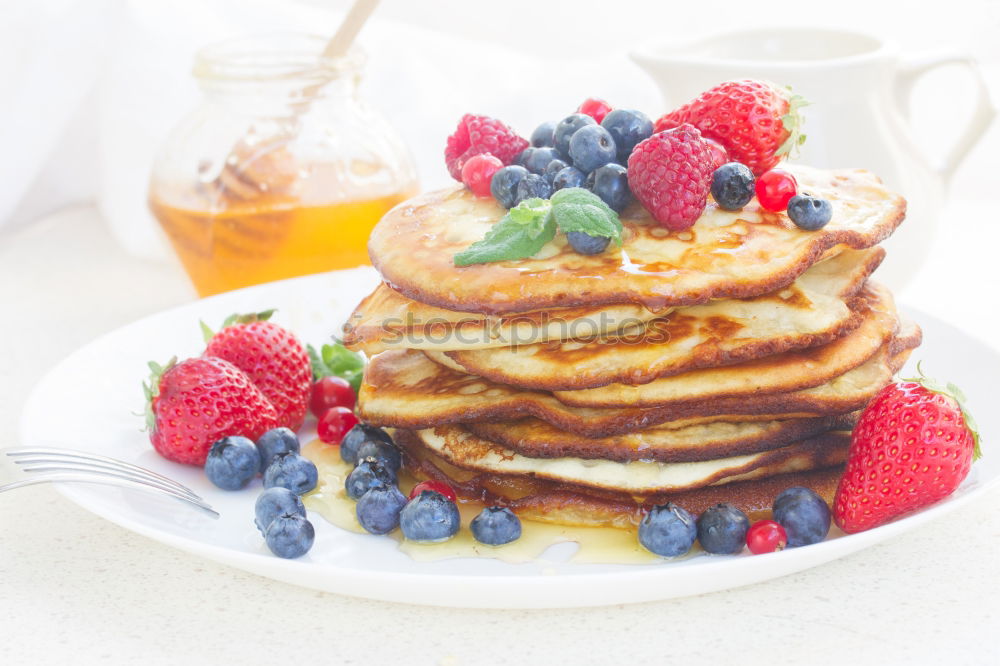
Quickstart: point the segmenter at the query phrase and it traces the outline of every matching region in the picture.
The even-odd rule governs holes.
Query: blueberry
[[[359,423],[345,434],[340,445],[340,455],[344,461],[356,465],[358,460],[357,452],[361,445],[369,441],[382,442],[389,445],[394,445],[392,438],[381,428],[363,423]]]
[[[261,435],[256,444],[260,454],[260,471],[262,475],[273,459],[278,455],[289,452],[300,452],[299,440],[294,432],[288,428],[281,427],[272,429]]]
[[[542,174],[548,181],[551,185],[552,184],[557,174],[562,170],[570,166],[564,161],[560,159],[553,159],[547,166]]]
[[[753,197],[755,193],[755,179],[751,170],[746,166],[738,162],[729,162],[721,166],[714,171],[711,187],[711,195],[721,209],[732,211],[742,209]]]
[[[540,148],[530,148],[525,151],[530,151],[524,161],[523,166],[533,173],[542,175],[550,163],[554,160],[559,159],[559,156],[555,149],[550,147],[544,147]]]
[[[547,121],[539,125],[532,133],[530,139],[531,146],[536,147],[552,147],[553,145],[556,123],[552,121]]]
[[[260,454],[257,448],[250,439],[240,436],[229,436],[216,441],[212,446],[208,454],[204,467],[207,477],[218,487],[225,490],[238,490],[244,487],[257,475],[260,468]]]
[[[266,535],[267,529],[278,515],[299,515],[303,517],[307,516],[305,507],[298,495],[287,489],[279,486],[264,490],[258,497],[255,503],[255,524],[262,535]]]
[[[367,441],[360,446],[357,451],[357,460],[362,461],[370,457],[374,458],[390,471],[395,476],[399,471],[402,466],[402,457],[398,448],[393,444],[382,441]]]
[[[639,541],[647,550],[665,557],[675,557],[686,554],[694,543],[698,532],[694,517],[684,509],[671,502],[664,505],[655,506],[645,515],[640,523],[638,533]]]
[[[791,487],[779,494],[773,505],[774,520],[780,523],[785,528],[789,547],[797,547],[820,542],[826,538],[831,524],[831,512],[826,502],[814,491],[804,487]]]
[[[283,514],[274,519],[266,531],[265,540],[270,550],[277,556],[288,559],[298,558],[308,552],[314,543],[315,533],[313,525],[303,516],[296,514]]]
[[[830,222],[833,212],[831,203],[827,200],[804,194],[793,196],[788,203],[787,212],[792,221],[801,229],[812,231],[820,229]]]
[[[374,457],[369,457],[359,461],[357,466],[348,476],[345,481],[345,490],[348,496],[355,500],[359,499],[369,490],[376,487],[385,487],[397,484],[396,474],[380,462]]]
[[[265,471],[263,480],[264,488],[272,488],[278,486],[286,488],[296,494],[301,495],[315,488],[318,480],[317,468],[311,461],[294,452],[288,452],[275,457]]]
[[[529,174],[528,170],[522,166],[516,165],[502,167],[493,176],[490,187],[492,196],[505,208],[511,208],[515,206],[517,201],[517,189],[518,185],[523,178]]]
[[[389,533],[399,526],[400,512],[408,501],[395,485],[386,487],[369,489],[358,501],[356,507],[356,515],[361,526],[370,533],[380,535]]]
[[[528,175],[521,179],[517,186],[517,192],[515,205],[527,199],[536,197],[544,199],[548,199],[551,195],[552,187],[544,176],[529,173]]]
[[[617,161],[625,164],[635,145],[652,135],[654,126],[650,118],[640,111],[627,109],[614,109],[605,116],[601,124],[613,137],[617,150]]]
[[[575,132],[570,140],[569,155],[575,167],[584,172],[590,172],[616,159],[617,149],[614,140],[609,132],[598,124],[584,127]]]
[[[569,166],[559,171],[552,180],[553,191],[559,190],[564,188],[577,187],[583,187],[588,176],[575,167]]]
[[[569,151],[570,141],[573,134],[582,127],[596,124],[596,122],[591,116],[583,114],[576,113],[563,118],[556,126],[553,139],[553,145],[560,154],[564,156],[569,156]]]
[[[526,159],[533,147],[529,147],[517,154],[512,161],[510,165],[523,166]]]
[[[607,247],[611,239],[607,237],[596,236],[592,236],[584,232],[576,231],[571,231],[566,233],[567,239],[570,245],[577,253],[585,255],[594,255],[603,252]]]
[[[498,507],[486,507],[470,522],[470,527],[473,537],[478,541],[487,545],[497,546],[507,544],[520,538],[522,531],[521,521],[510,509]]]
[[[405,537],[411,541],[438,542],[451,538],[458,532],[460,525],[460,516],[456,504],[438,492],[425,490],[408,502],[400,514],[400,526]]]
[[[698,539],[703,549],[707,552],[715,554],[732,554],[739,553],[745,545],[746,534],[750,525],[748,517],[741,511],[731,504],[727,503],[722,503],[708,509],[700,515],[697,521],[697,531]]]
[[[610,163],[596,169],[589,174],[585,182],[586,188],[598,196],[611,208],[617,212],[621,212],[632,200],[632,195],[628,184],[627,169],[620,164]]]

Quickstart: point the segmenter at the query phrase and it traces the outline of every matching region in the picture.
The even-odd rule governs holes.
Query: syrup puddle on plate
[[[550,547],[563,543],[576,543],[578,547],[568,562],[590,564],[646,564],[664,562],[663,558],[646,551],[638,542],[636,530],[562,526],[522,519],[522,536],[512,543],[496,547],[480,544],[471,535],[469,523],[484,507],[482,503],[460,501],[461,528],[454,538],[438,543],[419,543],[406,540],[398,529],[386,537],[397,540],[400,550],[416,561],[433,561],[456,558],[491,558],[514,564],[546,560],[543,556]],[[366,534],[356,519],[355,502],[344,492],[344,481],[354,467],[340,459],[339,447],[327,445],[317,439],[302,447],[302,454],[316,464],[319,477],[317,488],[302,498],[307,509],[320,515],[333,525],[352,532]],[[407,495],[416,482],[403,469],[399,479],[401,491]]]

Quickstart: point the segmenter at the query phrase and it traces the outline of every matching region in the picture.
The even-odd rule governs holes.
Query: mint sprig
[[[464,250],[455,254],[453,259],[456,266],[461,266],[527,258],[537,254],[543,246],[554,238],[557,228],[564,232],[577,231],[596,236],[610,238],[621,244],[622,225],[616,212],[605,204],[598,196],[583,188],[565,188],[557,192],[548,200],[537,198],[527,199],[512,209],[486,233],[483,239],[474,243]]]

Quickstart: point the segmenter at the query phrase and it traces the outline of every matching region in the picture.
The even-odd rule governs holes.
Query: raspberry
[[[612,109],[609,103],[602,99],[598,98],[588,98],[581,103],[576,112],[582,114],[592,117],[596,123],[600,124],[604,118]]]
[[[512,129],[500,121],[489,117],[466,114],[462,118],[455,132],[448,137],[445,152],[446,164],[451,177],[461,182],[462,178],[462,168],[467,160],[475,155],[490,154],[497,158],[505,165],[511,164],[516,156],[529,146],[529,142],[515,133]]]
[[[633,193],[660,224],[673,231],[680,231],[691,227],[705,209],[714,170],[715,157],[697,129],[686,123],[676,128],[656,134],[637,145],[628,159],[628,182]]]
[[[491,196],[491,181],[495,173],[504,166],[499,159],[489,154],[482,154],[470,157],[463,166],[461,171],[462,181],[466,186],[476,197],[487,198]]]

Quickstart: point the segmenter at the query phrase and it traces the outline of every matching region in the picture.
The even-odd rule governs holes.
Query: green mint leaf
[[[610,238],[621,244],[622,225],[616,212],[605,204],[598,196],[582,188],[567,188],[557,191],[551,200],[553,216],[558,226],[563,232],[578,231],[589,235]]]
[[[527,199],[508,211],[508,215],[512,221],[519,224],[536,225],[541,221],[551,208],[551,204],[547,200],[535,197]]]
[[[556,206],[566,204],[588,204],[596,206],[610,215],[618,216],[599,196],[584,188],[575,187],[573,188],[565,188],[557,191],[550,200],[551,206]]]
[[[531,208],[529,199],[513,209],[490,229],[483,239],[474,243],[464,250],[454,255],[453,261],[456,266],[463,266],[507,260],[513,260],[531,257],[555,237],[556,225],[548,206]],[[532,217],[528,218],[528,210],[533,210]],[[525,203],[529,205],[515,214]],[[524,222],[517,222],[516,219],[528,220]]]
[[[339,343],[323,345],[319,352],[311,345],[307,345],[307,351],[312,368],[314,381],[329,376],[338,376],[349,382],[357,393],[359,389],[364,369],[364,359],[361,354],[351,351]]]

